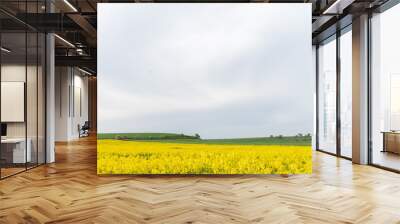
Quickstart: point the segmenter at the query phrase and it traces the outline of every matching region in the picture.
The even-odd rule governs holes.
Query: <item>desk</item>
[[[383,148],[382,152],[390,152],[398,154],[400,154],[400,132],[388,131],[384,131],[383,134]]]
[[[30,138],[27,139],[27,143],[26,152],[25,149],[25,138],[7,138],[5,139],[1,139],[2,150],[1,155],[2,155],[2,159],[5,159],[7,164],[8,163],[18,164],[22,163],[31,162],[31,146],[32,142]]]

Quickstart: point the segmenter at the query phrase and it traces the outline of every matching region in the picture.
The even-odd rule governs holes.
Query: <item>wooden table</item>
[[[24,164],[27,162],[31,162],[31,155],[32,157],[31,146],[32,142],[30,138],[24,139],[26,138],[4,138],[6,139],[1,139],[1,150],[2,150],[0,159],[4,160],[3,164],[4,163],[13,164]],[[27,139],[26,150],[25,149],[25,142]]]
[[[398,131],[384,131],[380,133],[383,133],[383,148],[382,152],[389,152],[393,153],[400,154],[400,132]]]

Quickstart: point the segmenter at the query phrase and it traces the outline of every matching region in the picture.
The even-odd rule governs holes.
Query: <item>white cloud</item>
[[[311,66],[311,13],[309,4],[99,4],[99,50],[98,54],[99,114],[99,132],[156,132],[163,131],[183,133],[199,133],[206,138],[260,136],[272,133],[292,134],[299,132],[311,132],[312,124],[312,105],[313,77]],[[282,16],[282,11],[289,16]]]

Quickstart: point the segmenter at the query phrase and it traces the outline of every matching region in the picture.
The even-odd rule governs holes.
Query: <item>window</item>
[[[318,52],[318,56],[319,72],[318,70],[319,80],[318,86],[319,92],[319,101],[318,105],[319,113],[319,120],[318,124],[319,128],[319,137],[318,141],[319,145],[319,149],[328,152],[332,153],[336,153],[336,42],[335,36],[329,39],[326,43],[319,45]]]
[[[371,18],[372,46],[371,101],[371,117],[372,123],[371,127],[372,147],[371,159],[373,164],[397,170],[400,170],[400,76],[400,65],[398,55],[400,51],[400,34],[398,31],[398,21],[400,21],[400,5],[397,5],[380,14],[376,14]]]
[[[341,156],[352,158],[352,37],[351,26],[343,31],[340,37],[340,123],[340,141],[341,145],[340,148]]]

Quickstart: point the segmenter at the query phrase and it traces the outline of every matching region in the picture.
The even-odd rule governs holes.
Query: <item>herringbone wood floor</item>
[[[375,223],[400,223],[400,175],[371,167],[354,165],[348,161],[320,153],[314,153],[314,175],[276,176],[263,175],[259,176],[106,176],[96,176],[96,151],[95,140],[91,138],[57,146],[57,163],[40,167],[10,178],[0,181],[0,223],[179,223]]]

